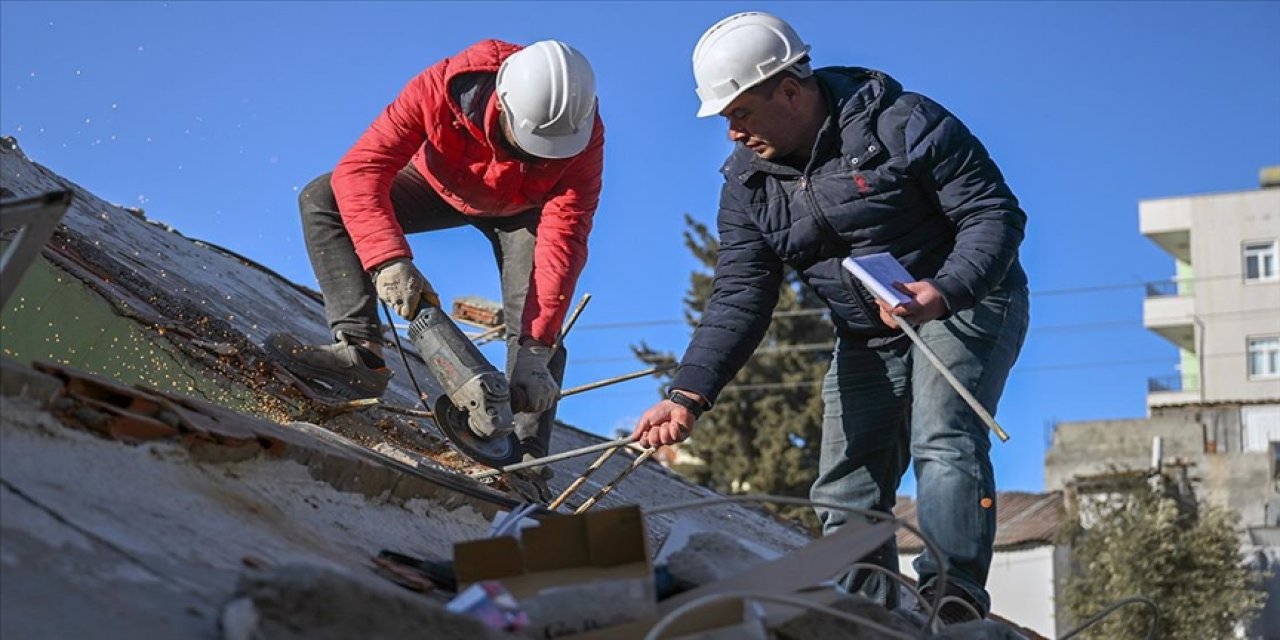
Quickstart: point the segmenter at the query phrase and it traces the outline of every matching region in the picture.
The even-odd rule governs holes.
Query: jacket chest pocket
[[[928,203],[918,182],[905,169],[905,164],[891,159],[872,168],[858,168],[845,161],[840,168],[824,175],[819,190],[825,195],[821,204],[842,238],[854,246],[880,241],[902,235],[911,228],[922,223],[935,210]]]

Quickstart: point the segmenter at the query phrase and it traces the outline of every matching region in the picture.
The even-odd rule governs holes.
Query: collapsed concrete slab
[[[515,638],[509,634],[491,630],[478,620],[452,613],[439,604],[384,583],[338,567],[306,564],[291,564],[260,572],[247,573],[241,581],[234,598],[223,610],[221,624],[224,640],[341,640],[352,638],[396,640],[415,637],[443,640],[498,640]]]

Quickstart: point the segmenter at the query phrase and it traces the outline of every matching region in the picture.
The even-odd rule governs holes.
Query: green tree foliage
[[[1247,618],[1261,605],[1263,594],[1255,586],[1253,575],[1242,566],[1234,512],[1199,502],[1187,491],[1178,496],[1166,491],[1152,491],[1142,482],[1129,490],[1114,493],[1104,500],[1086,501],[1081,510],[1081,521],[1091,523],[1087,529],[1079,526],[1073,531],[1073,571],[1066,583],[1065,604],[1073,620],[1083,621],[1119,600],[1134,595],[1146,596],[1159,606],[1160,620],[1153,637],[1168,640],[1232,638],[1235,626]],[[1151,617],[1149,608],[1130,604],[1087,630],[1080,638],[1118,640],[1145,638]]]
[[[720,396],[714,408],[700,419],[693,437],[685,444],[685,451],[704,463],[678,466],[677,470],[694,481],[724,493],[769,493],[805,497],[817,473],[822,413],[820,381],[830,362],[832,326],[825,314],[805,310],[825,310],[824,304],[788,269],[772,323],[758,351]],[[685,245],[705,268],[693,271],[690,286],[684,299],[686,320],[695,327],[713,287],[711,272],[717,259],[718,241],[708,227],[686,215]],[[650,364],[670,360],[671,354],[659,354],[642,345],[635,348],[638,357]],[[781,511],[812,526],[817,523],[809,508],[788,508]]]

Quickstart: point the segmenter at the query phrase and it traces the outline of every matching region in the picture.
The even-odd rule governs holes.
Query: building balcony
[[[1191,198],[1173,198],[1169,199],[1142,201],[1139,206],[1140,228],[1141,233],[1160,246],[1167,252],[1183,262],[1190,262]]]
[[[1191,373],[1148,378],[1148,385],[1147,406],[1152,407],[1192,404],[1200,401],[1201,395],[1197,375]]]
[[[1143,304],[1143,313],[1144,327],[1157,333],[1184,350],[1195,351],[1195,297],[1190,295],[1178,295],[1175,282],[1148,284],[1146,297]]]

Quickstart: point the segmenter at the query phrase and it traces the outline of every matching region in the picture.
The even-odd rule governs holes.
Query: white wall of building
[[[1245,282],[1243,266],[1245,242],[1280,240],[1280,188],[1254,191],[1191,197],[1191,261],[1195,276],[1195,313],[1202,321],[1205,333],[1203,340],[1204,391],[1207,401],[1272,400],[1280,398],[1280,377],[1250,378],[1247,371],[1247,337],[1280,336],[1280,279]]]
[[[995,552],[991,566],[987,586],[992,601],[993,613],[1048,637],[1055,637],[1053,547],[1043,546],[1025,550]],[[915,555],[902,554],[899,558],[900,572],[913,579],[917,577],[912,566]]]

